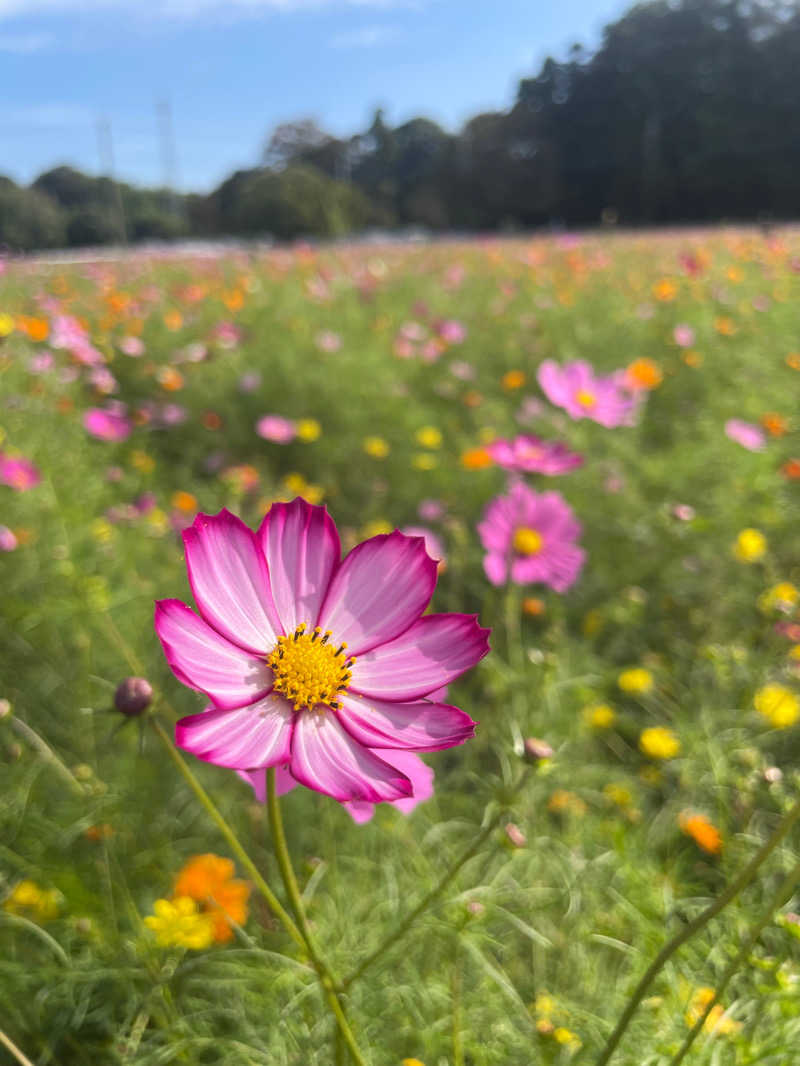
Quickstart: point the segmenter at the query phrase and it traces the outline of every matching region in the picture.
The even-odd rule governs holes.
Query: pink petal
[[[332,630],[336,642],[347,642],[349,654],[358,655],[398,636],[418,619],[429,603],[436,583],[437,565],[426,552],[422,537],[408,537],[396,531],[392,534],[376,536],[356,546],[345,559],[333,579],[319,618],[319,625],[325,630]]]
[[[219,708],[228,710],[254,703],[269,692],[272,686],[272,675],[265,662],[225,639],[179,600],[163,600],[156,603],[155,628],[172,671],[181,682],[208,695]]]
[[[409,752],[401,751],[388,751],[382,748],[380,757],[406,775],[412,783],[413,795],[392,802],[391,805],[408,816],[419,803],[430,798],[433,794],[434,771],[417,756]],[[374,804],[361,801],[352,801],[342,804],[356,823],[362,824],[372,819],[375,808]]]
[[[219,632],[239,646],[253,652],[264,654],[274,647],[282,630],[271,594],[267,564],[253,533],[240,519],[225,509],[215,516],[200,514],[183,534],[188,574],[193,594],[202,617]]]
[[[258,532],[258,540],[268,563],[272,593],[277,611],[286,633],[290,633],[303,621],[310,629],[315,626],[333,573],[339,562],[341,551],[336,526],[324,507],[311,505],[298,497],[289,504],[277,503],[272,505]]]
[[[185,717],[176,723],[175,736],[177,745],[201,759],[219,766],[236,769],[262,768],[285,763],[290,759],[294,713],[289,703],[274,693],[255,703],[235,710],[208,709],[203,713]]]
[[[451,705],[432,702],[399,703],[362,697],[352,693],[345,693],[340,696],[341,709],[338,713],[339,720],[350,735],[361,744],[370,748],[425,751],[441,750],[461,743],[474,735],[475,723],[466,713]]]
[[[370,802],[392,801],[411,794],[412,786],[405,776],[356,741],[342,728],[335,715],[327,712],[304,711],[297,718],[292,744],[291,775],[307,787],[329,795],[341,802],[348,800],[364,800]]]
[[[261,803],[266,803],[267,798],[266,777],[266,767],[253,770],[236,770],[237,775],[250,785],[253,789],[256,800]],[[279,766],[275,768],[276,795],[280,796],[294,789],[298,783],[284,767]]]
[[[424,616],[397,638],[376,648],[365,655],[359,656],[352,669],[351,690],[366,696],[397,701],[414,700],[449,682],[471,667],[487,654],[489,630],[480,627],[475,616],[459,614],[441,614]]]

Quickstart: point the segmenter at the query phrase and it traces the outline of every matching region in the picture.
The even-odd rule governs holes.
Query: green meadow
[[[479,722],[474,740],[424,757],[435,773],[435,795],[406,816],[386,803],[360,825],[333,798],[299,787],[280,800],[286,834],[310,928],[333,973],[343,980],[371,962],[341,995],[360,1050],[369,1066],[567,1066],[594,1066],[638,980],[659,951],[732,885],[798,802],[800,736],[800,337],[800,231],[716,230],[399,245],[352,245],[156,256],[138,252],[104,262],[11,261],[0,275],[0,463],[25,458],[40,476],[9,473],[0,494],[0,830],[0,1062],[58,1066],[201,1064],[319,1066],[348,1062],[308,956],[286,933],[156,731],[207,705],[172,675],[153,629],[153,600],[174,597],[191,602],[179,529],[226,506],[255,529],[272,502],[301,496],[329,507],[347,549],[375,533],[424,526],[438,537],[444,557],[432,609],[476,614],[492,630],[490,654],[450,687],[448,698]],[[800,1060],[800,906],[789,876],[800,859],[800,829],[790,828],[734,900],[676,951],[655,976],[611,1060],[619,1066],[670,1066],[709,992],[728,983],[686,1060],[696,1066],[795,1066]],[[486,578],[477,523],[510,478],[484,451],[491,441],[527,432],[583,454],[583,466],[562,476],[522,475],[533,490],[560,492],[580,521],[586,560],[578,580],[562,595],[541,584],[494,586]],[[230,925],[228,938],[201,948],[161,945],[144,921],[193,855],[229,857],[251,889],[246,916]],[[600,375],[626,370],[638,397],[636,425],[608,428],[549,403],[536,379],[542,361],[588,361]],[[285,907],[266,809],[234,772],[184,756],[188,766]],[[148,678],[155,696],[144,715],[126,717],[114,708],[115,688],[128,675]],[[129,431],[123,440],[99,439],[84,427],[90,409],[115,410]],[[294,438],[283,444],[257,435],[256,424],[267,414],[291,420]],[[731,418],[757,426],[764,441],[753,451],[725,433]],[[384,943],[429,893],[431,899],[400,941]],[[549,744],[549,758],[525,759],[525,739]],[[67,316],[85,339],[77,344],[56,336]],[[653,728],[673,743],[649,748],[641,734]]]

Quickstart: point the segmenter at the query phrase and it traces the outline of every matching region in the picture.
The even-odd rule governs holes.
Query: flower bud
[[[142,713],[150,704],[152,697],[152,687],[146,679],[135,677],[128,677],[119,684],[115,692],[114,705],[124,715],[133,717]]]
[[[529,737],[524,742],[524,756],[527,761],[535,764],[543,760],[549,759],[553,757],[554,751],[550,745],[544,740],[533,737]]]

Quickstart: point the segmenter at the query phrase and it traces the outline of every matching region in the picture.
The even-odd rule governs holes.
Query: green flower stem
[[[712,1010],[722,997],[730,981],[744,963],[755,946],[762,931],[773,917],[775,912],[790,899],[800,881],[800,862],[793,869],[782,881],[739,951],[722,975],[713,996],[709,1001],[703,1012],[687,1035],[679,1051],[671,1061],[670,1066],[679,1066],[702,1030]]]
[[[21,1066],[35,1066],[32,1062],[2,1030],[0,1030],[0,1044],[8,1050]]]
[[[299,948],[306,952],[306,941],[289,914],[283,907],[208,794],[171,741],[160,722],[154,716],[150,716],[150,723],[170,756],[210,817],[222,834],[230,847],[250,876],[271,909]]]
[[[384,940],[374,951],[370,953],[341,984],[345,989],[362,976],[380,957],[397,943],[414,923],[444,891],[454,879],[464,865],[476,854],[498,825],[505,811],[504,806],[495,815],[447,871],[436,885]]]
[[[252,860],[189,766],[172,743],[160,722],[153,716],[149,716],[152,726],[168,753],[212,820],[216,824],[229,846],[251,878],[259,891],[297,946],[312,958],[321,987],[340,1032],[357,1066],[367,1066],[358,1048],[327,966],[313,953],[308,941],[276,897]]]
[[[642,976],[630,998],[616,1026],[594,1066],[605,1066],[611,1058],[651,983],[675,952],[696,933],[702,929],[728,905],[733,899],[753,881],[760,868],[800,818],[800,800],[782,819],[772,834],[741,873],[709,907],[689,923],[664,946]]]
[[[361,1066],[364,1062],[344,1013],[338,991],[338,983],[318,951],[310,929],[286,841],[275,782],[275,768],[268,768],[266,776],[267,784],[267,809],[274,850],[285,888],[310,957],[318,973],[331,1009],[337,1019],[338,1033],[344,1041],[354,1061]]]

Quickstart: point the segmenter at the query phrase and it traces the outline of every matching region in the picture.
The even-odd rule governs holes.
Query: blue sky
[[[157,100],[169,100],[175,137],[178,181],[184,189],[208,190],[238,167],[254,165],[268,132],[279,122],[308,115],[335,134],[346,134],[365,128],[376,105],[384,107],[392,123],[423,113],[453,130],[478,111],[509,107],[519,77],[536,71],[547,53],[562,56],[573,41],[596,45],[602,27],[629,6],[619,0],[391,0],[0,0],[0,172],[25,183],[51,165],[66,162],[93,173],[101,170],[98,119],[111,124],[117,175],[144,184],[158,184],[165,173],[159,150]]]

